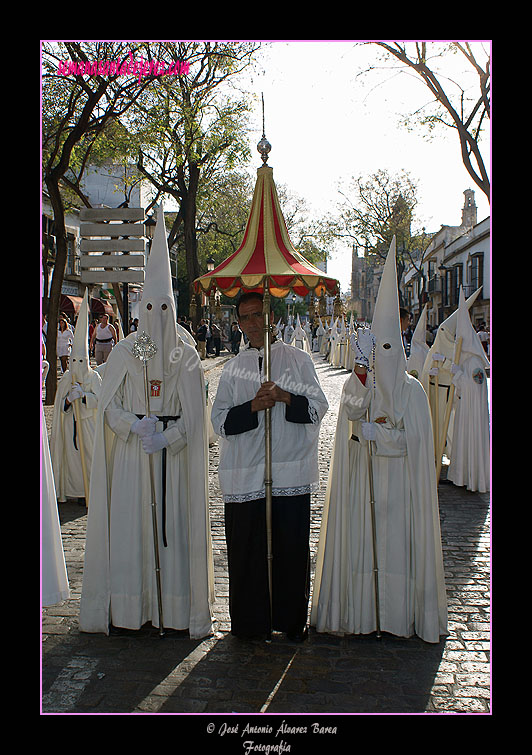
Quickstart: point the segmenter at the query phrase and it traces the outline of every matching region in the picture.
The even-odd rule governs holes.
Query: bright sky
[[[399,125],[400,117],[429,102],[431,97],[425,86],[411,75],[382,70],[363,77],[356,78],[383,50],[373,45],[358,46],[354,41],[298,41],[274,41],[264,56],[264,72],[253,74],[252,87],[258,98],[256,113],[256,135],[251,138],[254,170],[262,164],[256,145],[262,134],[262,109],[260,97],[264,93],[266,135],[272,146],[268,162],[273,169],[274,180],[307,200],[308,205],[321,215],[324,210],[334,210],[341,197],[338,193],[339,184],[359,175],[368,176],[379,169],[387,169],[392,175],[405,169],[418,184],[417,227],[425,226],[427,232],[437,231],[441,225],[460,225],[465,189],[474,188],[479,222],[490,214],[489,205],[481,190],[476,187],[462,164],[458,136],[454,130],[441,127],[435,140],[429,141]],[[328,264],[328,271],[340,280],[343,293],[350,285],[351,249],[343,243]],[[482,49],[489,51],[489,43],[476,42],[471,44],[483,62]],[[489,171],[489,137],[485,138],[483,155]],[[456,65],[464,68],[461,54],[455,56]],[[394,58],[387,66],[398,65]]]

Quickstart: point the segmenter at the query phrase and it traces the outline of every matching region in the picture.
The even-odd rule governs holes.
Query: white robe
[[[429,351],[429,346],[425,343],[417,341],[413,338],[410,345],[410,353],[407,360],[407,371],[419,380],[421,379],[427,355]]]
[[[79,382],[85,393],[85,402],[78,400],[78,407],[81,429],[76,422],[76,445],[74,445],[74,408],[72,404],[65,411],[65,399],[72,386],[72,374],[70,370],[66,371],[59,382],[54,405],[51,439],[51,454],[58,501],[63,502],[68,498],[85,498],[85,489],[83,479],[79,433],[83,431],[83,450],[88,477],[91,469],[98,398],[101,385],[101,376],[94,370],[89,368],[84,379]]]
[[[380,624],[382,631],[407,637],[415,633],[425,641],[436,643],[447,630],[447,610],[429,406],[425,392],[417,380],[405,374],[401,401],[405,407],[404,418],[396,428],[378,424],[375,453],[372,457],[375,499],[379,580]],[[342,395],[319,541],[311,620],[318,632],[343,633],[370,633],[376,630],[371,519],[369,501],[367,442],[362,436],[361,423],[365,417],[372,393],[353,372],[345,383]],[[353,434],[360,440],[351,440]]]
[[[487,379],[484,360],[471,353],[464,361],[460,360],[461,371],[452,378],[456,388],[453,440],[447,479],[459,486],[466,486],[469,491],[488,492],[490,487],[490,428]]]
[[[290,345],[300,349],[308,353],[311,353],[311,350],[307,334],[302,327],[299,326],[294,329],[294,332],[291,338]]]
[[[70,594],[62,541],[55,486],[44,413],[42,410],[42,463],[41,476],[42,482],[41,497],[41,598],[43,606],[53,605],[69,598]]]
[[[313,350],[322,353],[322,344],[324,339],[326,335],[326,331],[320,319],[319,325],[316,331],[316,334],[314,340],[314,346]]]
[[[451,367],[453,362],[454,348],[454,340],[450,346],[447,338],[445,341],[441,340],[434,344],[428,350],[422,372],[419,378],[426,392],[430,404],[434,435],[436,435],[436,426],[438,435],[438,442],[440,449],[443,443],[443,451],[449,458],[451,453],[454,418],[454,402],[451,410],[449,422],[444,443],[444,423],[448,400],[450,393],[449,389],[452,383],[452,376]],[[438,366],[438,386],[436,386],[436,376],[429,376],[429,369]],[[433,356],[436,352],[445,355],[445,360],[434,361]]]
[[[294,332],[294,327],[290,324],[288,324],[285,328],[283,334],[283,341],[286,343],[290,343],[291,340]]]
[[[312,359],[306,352],[277,340],[271,347],[271,364],[270,379],[280,387],[292,394],[307,396],[312,422],[305,425],[284,421],[286,404],[277,402],[271,411],[272,437],[272,495],[296,495],[317,489],[319,484],[318,447],[320,423],[329,405],[319,383]],[[224,425],[230,409],[253,399],[264,380],[263,368],[259,371],[259,356],[263,356],[263,351],[248,347],[224,365],[212,411],[212,422],[215,432],[221,436],[220,445],[219,476],[220,485],[225,501],[247,501],[263,498],[265,494],[264,477],[265,444],[264,411],[258,412],[258,427],[240,435],[225,436]]]
[[[129,431],[139,415],[145,415],[143,366],[131,353],[137,334],[133,333],[114,347],[107,361],[98,408],[91,480],[80,618],[80,631],[108,633],[110,621],[116,626],[137,629],[150,620],[158,628],[159,620],[154,562],[149,463],[139,436]],[[197,351],[187,344],[181,342],[174,372],[165,375],[164,404],[157,415],[182,416],[176,422],[170,421],[165,433],[168,440],[166,468],[167,533],[168,547],[163,547],[160,499],[162,451],[153,454],[158,518],[164,624],[166,628],[189,629],[190,637],[199,638],[210,634],[212,629],[210,605],[213,600],[213,571],[207,488],[207,439],[203,414],[206,405],[204,379]],[[163,431],[162,423],[158,423],[156,431]]]

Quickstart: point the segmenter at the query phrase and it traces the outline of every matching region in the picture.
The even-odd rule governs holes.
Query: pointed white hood
[[[457,311],[456,324],[456,342],[460,338],[462,338],[460,364],[467,358],[473,355],[481,359],[487,369],[489,362],[478,335],[473,326],[470,318],[469,309],[462,287],[460,289],[459,306]]]
[[[392,425],[396,426],[404,414],[403,389],[406,379],[406,357],[403,344],[400,324],[396,261],[396,241],[394,236],[384,265],[371,326],[371,332],[376,339],[374,355],[373,374],[369,372],[368,381],[373,379],[374,396],[371,407],[371,421],[385,416]]]
[[[452,360],[454,355],[454,350],[458,313],[458,308],[442,322],[439,327],[431,349],[434,352],[444,354],[447,358]],[[465,302],[465,306],[469,310],[477,298],[482,288],[481,285]]]
[[[290,340],[290,344],[297,346],[305,351],[309,351],[308,339],[304,329],[301,325],[299,315],[297,315],[296,324],[292,335]],[[298,345],[301,343],[301,346]]]
[[[88,326],[89,322],[88,307],[88,290],[86,287],[78,315],[69,362],[69,367],[73,380],[82,383],[89,376],[90,368],[88,342]]]
[[[164,392],[165,380],[173,370],[178,346],[181,342],[177,330],[175,304],[172,291],[170,261],[164,219],[164,211],[161,203],[157,211],[157,221],[150,253],[146,267],[142,298],[139,308],[139,321],[138,334],[147,333],[157,346],[157,352],[148,362],[148,376],[150,381],[160,381],[159,387],[150,394],[150,409],[156,414],[164,405]],[[159,396],[155,395],[159,390]]]
[[[429,347],[426,342],[426,332],[427,312],[428,304],[425,304],[413,334],[410,346],[410,354],[407,360],[407,371],[415,377],[420,379],[426,358],[429,351]]]

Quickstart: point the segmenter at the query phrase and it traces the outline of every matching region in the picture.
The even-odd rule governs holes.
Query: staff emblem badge
[[[151,389],[150,393],[151,397],[159,397],[160,395],[162,381],[160,380],[150,380],[150,385]]]

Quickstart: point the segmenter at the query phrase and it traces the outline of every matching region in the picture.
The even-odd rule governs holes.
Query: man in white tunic
[[[225,503],[225,525],[228,554],[229,586],[229,603],[232,633],[240,638],[268,637],[271,631],[285,631],[290,639],[298,641],[305,639],[310,583],[310,493],[319,486],[318,445],[320,423],[329,405],[320,386],[312,359],[308,353],[278,340],[272,342],[270,382],[263,382],[264,333],[261,295],[250,293],[242,296],[237,306],[239,324],[249,339],[249,345],[226,364],[222,373],[212,411],[212,425],[220,437],[219,480]],[[271,407],[272,445],[272,539],[273,603],[271,624],[270,617],[266,538],[265,489],[265,445],[264,410]]]
[[[187,630],[192,638],[210,635],[212,628],[210,606],[213,599],[213,572],[207,490],[207,442],[204,415],[206,404],[203,372],[197,351],[178,336],[163,211],[160,207],[151,251],[147,265],[139,318],[139,329],[118,343],[107,360],[98,409],[91,481],[80,619],[81,631],[110,633],[110,626],[136,630],[148,622],[159,627],[151,505],[150,454],[153,462],[158,524],[157,541],[159,545],[164,629]],[[147,364],[150,416],[146,417],[144,368],[132,347],[144,332],[156,343],[157,351]]]
[[[465,486],[469,491],[487,492],[490,486],[489,409],[487,379],[487,372],[489,361],[471,321],[462,288],[460,294],[460,301],[457,318],[456,339],[461,339],[461,350],[459,365],[452,365],[453,381],[456,388],[455,401],[455,415],[453,429],[453,439],[447,479],[459,486]]]
[[[400,331],[394,237],[383,271],[371,331],[359,329],[357,364],[343,388],[319,542],[311,619],[318,632],[365,634],[377,630],[368,456],[371,451],[375,504],[380,630],[406,637],[416,634],[427,642],[437,643],[447,628],[447,612],[430,412],[427,397],[420,383],[406,372],[406,359]]]
[[[84,463],[87,483],[91,468],[96,416],[101,382],[100,374],[90,367],[88,344],[88,296],[86,288],[78,316],[69,363],[69,369],[65,371],[58,385],[54,406],[50,448],[57,496],[59,502],[65,502],[69,498],[77,499],[84,504],[86,495],[83,471]],[[73,404],[77,400],[77,410]]]

